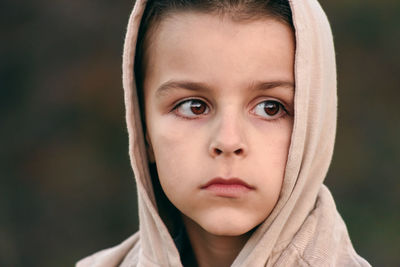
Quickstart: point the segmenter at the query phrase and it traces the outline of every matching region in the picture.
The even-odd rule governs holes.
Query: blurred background
[[[0,6],[0,266],[72,266],[76,260],[96,251],[117,244],[137,230],[136,191],[128,156],[121,78],[121,56],[126,24],[133,4],[131,0],[109,1],[103,0],[59,1],[29,0],[21,1],[1,0]],[[400,101],[400,1],[394,0],[334,0],[320,0],[332,24],[337,52],[338,74],[339,116],[337,138],[334,157],[326,182],[332,191],[340,211],[346,222],[356,250],[374,266],[400,266]]]

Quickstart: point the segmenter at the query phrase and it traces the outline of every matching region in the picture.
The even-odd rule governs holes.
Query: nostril
[[[243,153],[243,148],[242,150],[241,148],[236,150],[233,152],[237,155],[242,155]]]
[[[216,147],[214,151],[216,155],[218,155],[222,154],[222,150],[221,150],[217,148]]]
[[[246,150],[242,148],[234,149],[236,150],[230,149],[222,149],[217,147],[213,147],[215,148],[210,149],[210,152],[213,157],[220,156],[224,154],[226,154],[226,156],[234,156],[232,155],[240,156],[244,156],[246,151]]]

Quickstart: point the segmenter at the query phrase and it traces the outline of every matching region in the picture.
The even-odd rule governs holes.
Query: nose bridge
[[[245,123],[240,111],[235,109],[234,105],[229,105],[219,111],[215,119],[214,128],[211,135],[210,152],[212,156],[217,156],[222,154],[229,155],[234,154],[244,156],[247,152],[247,148],[245,132]]]

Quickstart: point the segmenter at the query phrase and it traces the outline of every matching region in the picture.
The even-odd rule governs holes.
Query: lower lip
[[[216,183],[208,186],[203,189],[214,193],[216,196],[230,198],[235,198],[239,197],[248,192],[252,190],[244,185],[240,184],[222,184]]]

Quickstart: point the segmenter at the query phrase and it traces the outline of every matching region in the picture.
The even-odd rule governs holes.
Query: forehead
[[[230,83],[236,84],[253,80],[293,80],[294,52],[294,33],[288,25],[273,18],[268,18],[251,21],[241,22],[234,21],[229,18],[211,14],[193,13],[177,13],[166,18],[154,29],[147,49],[146,80],[151,79],[151,82],[159,83],[169,79],[176,79],[202,81],[209,83],[216,84],[223,82],[225,86]]]

